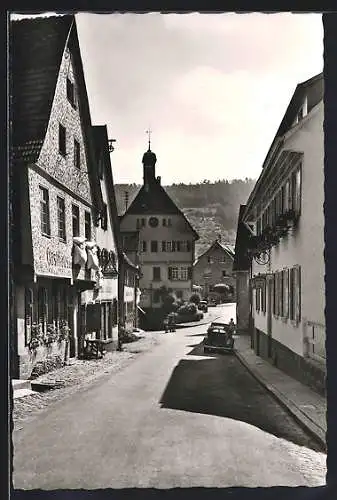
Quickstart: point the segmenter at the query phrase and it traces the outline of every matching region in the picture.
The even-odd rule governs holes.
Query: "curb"
[[[282,393],[270,383],[269,383],[249,365],[241,354],[235,349],[235,355],[239,360],[259,383],[267,390],[296,421],[299,425],[315,439],[323,448],[325,453],[327,451],[326,438],[326,431],[323,429],[306,415],[291,401]]]

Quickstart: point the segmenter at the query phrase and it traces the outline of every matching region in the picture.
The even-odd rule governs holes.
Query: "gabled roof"
[[[144,184],[140,189],[128,208],[120,217],[121,221],[126,215],[133,214],[151,214],[179,215],[184,218],[186,223],[194,235],[196,240],[199,239],[199,235],[192,226],[182,211],[176,205],[160,183],[159,180],[155,180],[146,191]]]
[[[67,45],[71,51],[75,68],[84,142],[86,149],[89,181],[94,202],[98,209],[102,204],[102,196],[95,166],[95,159],[90,111],[75,19],[75,15],[66,15],[38,18],[33,18],[10,22],[10,93],[11,97],[10,108],[11,141],[13,149],[13,160],[32,164],[38,160],[47,130],[63,55]]]
[[[233,265],[233,271],[248,271],[250,268],[250,261],[247,254],[248,242],[251,234],[249,230],[243,221],[243,216],[245,211],[246,205],[240,205],[235,246],[235,253]]]
[[[217,240],[216,240],[210,245],[211,246],[207,249],[200,255],[199,256],[194,263],[195,266],[201,258],[212,251],[213,250],[217,248],[219,248],[232,259],[234,258],[234,253],[233,249],[229,245],[223,244]]]
[[[305,97],[307,97],[307,110],[308,114],[323,98],[324,92],[324,82],[323,73],[319,73],[313,77],[297,85],[286,111],[270,147],[263,164],[262,171],[250,195],[246,204],[247,210],[264,178],[268,169],[266,168],[270,162],[271,158],[275,155],[282,144],[282,140],[284,136],[292,127]]]
[[[108,142],[107,125],[96,125],[92,127],[92,133],[96,159],[96,166],[99,166],[100,161],[102,161],[103,167],[103,174],[107,189],[108,199],[110,206],[110,213],[112,226],[112,230],[118,251],[122,251],[122,244],[120,236],[119,222],[113,177],[110,154],[108,146]],[[98,175],[98,167],[96,170]]]
[[[12,134],[11,138],[13,146],[20,146],[25,160],[36,161],[40,152],[47,129],[59,71],[64,51],[71,28],[75,20],[73,15],[27,19],[10,22],[9,54],[10,96],[10,121],[12,125]]]

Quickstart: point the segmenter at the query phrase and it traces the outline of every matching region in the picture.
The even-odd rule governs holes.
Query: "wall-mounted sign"
[[[63,253],[59,251],[53,249],[47,246],[46,251],[46,261],[48,265],[57,267],[66,268],[71,268],[72,266],[71,261],[71,257],[66,255]]]
[[[134,288],[130,287],[125,287],[124,290],[124,300],[127,302],[129,302],[133,300],[134,298]]]

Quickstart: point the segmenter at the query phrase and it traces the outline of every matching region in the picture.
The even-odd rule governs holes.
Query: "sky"
[[[263,162],[297,84],[323,71],[323,30],[321,14],[264,13],[166,14],[155,13],[139,14],[106,14],[78,13],[76,19],[92,120],[93,124],[107,124],[109,137],[116,139],[115,150],[111,155],[115,183],[142,183],[142,156],[147,148],[147,128],[151,128],[151,148],[157,155],[156,175],[161,175],[163,185],[182,182],[191,183],[248,177],[256,179],[260,174]]]

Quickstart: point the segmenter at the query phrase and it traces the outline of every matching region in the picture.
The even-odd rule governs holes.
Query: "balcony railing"
[[[310,358],[321,362],[325,362],[326,358],[325,341],[326,337],[325,330],[325,325],[315,322],[310,321],[306,321],[304,326],[305,330],[306,355]]]

